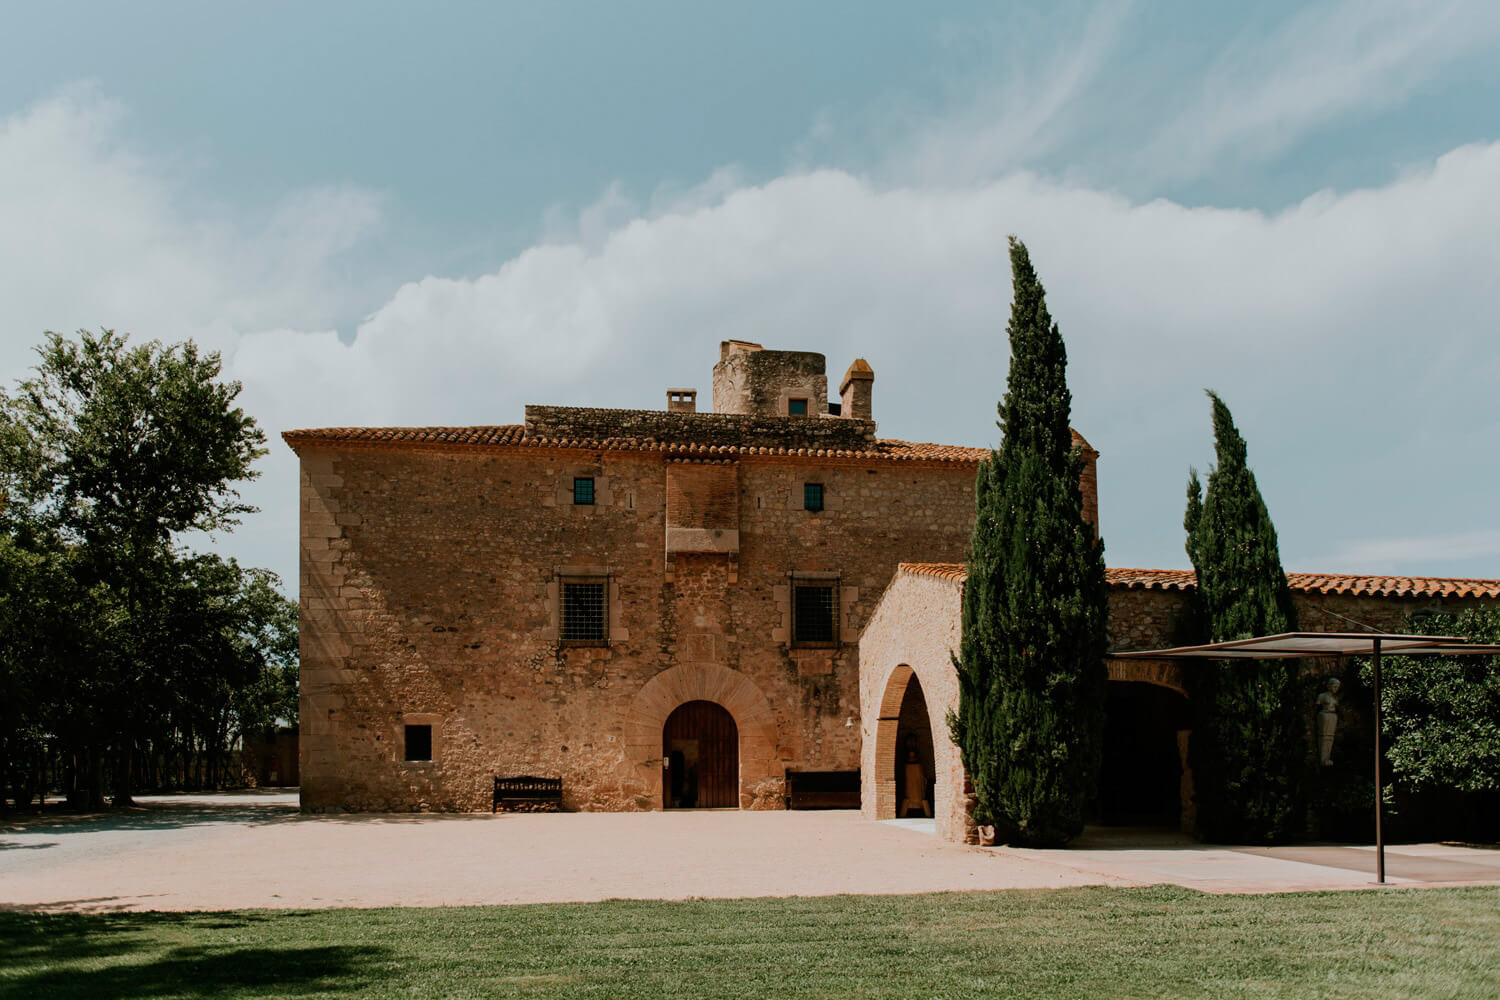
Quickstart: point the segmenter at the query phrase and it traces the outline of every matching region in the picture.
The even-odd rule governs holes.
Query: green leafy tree
[[[1382,728],[1392,781],[1416,793],[1450,790],[1465,794],[1492,795],[1500,792],[1500,661],[1500,656],[1408,657],[1397,655],[1382,659]],[[1455,613],[1426,616],[1408,627],[1423,634],[1455,635],[1486,643],[1500,643],[1500,609],[1474,608]],[[1362,674],[1368,684],[1371,677],[1369,662],[1363,663]]]
[[[1198,822],[1208,840],[1262,842],[1285,840],[1301,832],[1301,780],[1306,758],[1305,729],[1294,660],[1207,662],[1192,672],[1194,720],[1189,756],[1193,770]],[[1295,610],[1279,555],[1275,530],[1247,460],[1247,447],[1222,399],[1210,391],[1217,465],[1210,470],[1205,491],[1195,470],[1190,473],[1185,519],[1186,549],[1197,575],[1195,610],[1208,641],[1221,641],[1296,630]]]
[[[1097,786],[1107,673],[1104,666],[1106,605],[1103,547],[1084,515],[1080,481],[1083,458],[1072,442],[1065,348],[1023,243],[1010,239],[1014,300],[1008,329],[1011,356],[1006,395],[999,408],[1002,445],[981,465],[976,482],[976,512],[963,601],[961,649],[955,660],[960,686],[959,706],[948,722],[977,795],[977,820],[996,826],[997,836],[1009,842],[1039,846],[1063,844],[1082,830],[1086,808]]]
[[[264,434],[235,402],[240,384],[222,380],[220,355],[200,352],[192,342],[168,346],[153,341],[132,347],[124,336],[105,329],[96,335],[82,330],[74,340],[48,332],[34,373],[5,404],[0,436],[8,461],[4,484],[12,501],[24,504],[35,535],[48,535],[52,549],[67,552],[91,655],[80,662],[65,691],[72,709],[67,725],[81,728],[70,748],[77,760],[77,802],[97,805],[103,790],[106,757],[114,760],[116,800],[128,800],[135,746],[160,716],[167,679],[163,669],[163,631],[178,565],[174,541],[185,532],[228,529],[253,508],[240,501],[236,485],[257,475],[251,465],[264,451]],[[64,729],[59,707],[54,710],[56,729]]]

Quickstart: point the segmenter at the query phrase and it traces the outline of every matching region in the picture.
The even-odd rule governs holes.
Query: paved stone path
[[[1170,882],[1208,891],[1264,891],[1366,887],[1372,880],[1373,855],[1361,848],[1227,849],[1178,840],[1129,848],[1096,836],[1067,851],[984,849],[942,842],[916,824],[873,823],[852,812],[692,812],[605,814],[400,815],[302,816],[293,793],[257,793],[146,798],[139,809],[91,817],[50,817],[0,824],[0,906],[63,910],[280,908],[462,905],[656,898],[879,894]],[[1392,852],[1390,870],[1407,884],[1455,880],[1500,884],[1500,852],[1416,844]]]

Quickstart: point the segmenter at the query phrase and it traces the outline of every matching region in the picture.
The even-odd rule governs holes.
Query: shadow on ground
[[[129,919],[107,915],[49,915],[0,912],[0,970],[29,970],[19,974],[0,972],[0,998],[128,998],[170,995],[256,995],[292,997],[358,989],[378,979],[391,951],[378,946],[245,947],[236,943],[235,931],[249,931],[272,916],[249,913],[219,914],[135,914]],[[206,933],[223,938],[225,946],[172,946],[169,941],[186,937],[202,940]]]
[[[38,833],[65,834],[89,832],[175,830],[209,824],[229,824],[252,827],[292,822],[303,822],[368,825],[494,820],[490,813],[301,813],[293,791],[278,789],[267,792],[244,792],[145,798],[136,804],[98,812],[75,813],[58,804],[49,804],[43,811],[0,817],[0,834]],[[0,840],[0,849],[38,849],[52,844],[25,844]]]

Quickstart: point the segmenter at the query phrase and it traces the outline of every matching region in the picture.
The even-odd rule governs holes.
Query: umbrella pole
[[[1373,640],[1372,661],[1373,674],[1374,728],[1375,831],[1377,870],[1377,883],[1385,884],[1385,857],[1382,818],[1383,814],[1382,767],[1381,676],[1381,640],[1377,638]]]

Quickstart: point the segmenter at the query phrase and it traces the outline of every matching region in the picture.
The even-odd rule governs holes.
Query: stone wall
[[[1498,603],[1474,598],[1409,597],[1333,594],[1293,591],[1299,631],[1361,632],[1360,624],[1384,631],[1401,632],[1409,629],[1408,619],[1438,612],[1455,613],[1469,607]],[[1108,643],[1109,650],[1129,651],[1198,643],[1204,640],[1193,632],[1189,615],[1190,593],[1186,591],[1111,586],[1109,594]]]
[[[722,497],[724,475],[732,476],[738,505],[738,553],[672,551],[666,545],[668,464],[659,453],[518,447],[457,452],[302,445],[302,802],[308,810],[478,810],[488,808],[492,776],[531,773],[562,776],[567,809],[653,809],[661,806],[661,723],[681,701],[702,697],[728,707],[741,732],[741,806],[780,808],[784,769],[837,770],[860,766],[858,635],[899,562],[916,558],[961,559],[972,519],[973,466],[961,463],[869,462],[762,456],[714,467],[712,497]],[[790,580],[795,572],[838,582],[841,645],[832,649],[790,648]],[[571,573],[608,580],[610,636],[605,646],[572,646],[559,641],[559,582]],[[432,725],[432,761],[405,761],[405,726]],[[595,477],[595,505],[573,506],[570,487],[574,476]],[[825,510],[802,510],[805,482],[824,484]]]
[[[867,451],[874,445],[876,428],[873,421],[813,416],[793,417],[766,414],[692,413],[663,411],[529,405],[525,407],[525,436],[564,442],[625,439],[642,443],[693,444],[714,447],[751,447]]]
[[[721,356],[713,371],[714,410],[721,414],[750,414],[764,416],[789,415],[789,400],[796,398],[807,400],[807,417],[826,415],[829,400],[825,356],[814,352],[766,350],[757,344],[733,341],[721,342]]]
[[[869,819],[895,818],[897,805],[897,734],[902,701],[910,684],[919,683],[927,705],[933,744],[934,813],[939,836],[952,841],[973,840],[974,827],[965,791],[965,775],[958,749],[947,735],[946,712],[957,709],[958,687],[950,655],[959,647],[961,587],[956,581],[915,574],[901,574],[891,583],[860,639],[860,713],[863,748],[861,760],[861,812]]]

